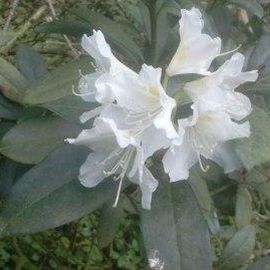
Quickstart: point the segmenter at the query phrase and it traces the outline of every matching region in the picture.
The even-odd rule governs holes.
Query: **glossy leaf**
[[[80,37],[84,34],[89,34],[91,33],[90,29],[89,24],[86,23],[81,21],[77,21],[73,20],[75,21],[55,21],[43,23],[35,28],[37,32],[49,34],[54,33],[64,34],[69,35]]]
[[[71,96],[66,96],[61,98],[54,101],[49,102],[41,104],[40,106],[49,110],[53,112],[63,118],[69,121],[77,123],[80,123],[79,117],[85,112],[93,109],[97,106],[96,105],[95,103],[86,102],[80,97],[73,95],[69,95]]]
[[[71,124],[60,118],[53,116],[49,116],[51,117],[35,118],[26,120],[20,123],[7,132],[3,138],[0,144],[0,152],[4,155],[18,162],[29,164],[34,164],[39,162],[43,159],[54,149],[64,143],[64,139],[68,137],[73,137],[77,136],[80,131],[79,127]]]
[[[251,134],[249,138],[238,140],[235,141],[235,146],[236,152],[241,160],[244,166],[249,170],[255,166],[266,162],[270,160],[270,118],[268,114],[260,108],[253,106],[253,111],[249,117],[251,128]]]
[[[56,150],[45,160],[28,171],[13,187],[10,195],[4,203],[0,216],[0,233],[1,237],[11,234],[31,233],[59,226],[76,219],[93,211],[112,198],[115,194],[118,185],[113,181],[103,181],[97,188],[86,188],[81,185],[77,179],[79,173],[79,169],[90,151],[84,148],[67,145]]]
[[[255,247],[255,229],[252,225],[248,225],[244,227],[234,235],[232,239],[229,241],[224,250],[220,260],[220,269],[228,270],[231,269],[239,269],[239,266],[243,265],[250,257],[252,255],[254,247]]]
[[[182,181],[175,183],[169,183],[164,180],[162,180],[157,191],[154,193],[151,211],[142,210],[141,215],[141,225],[149,264],[152,269],[180,270],[191,269],[202,269],[206,270],[211,269],[211,252],[208,228],[200,209],[196,198],[192,190],[186,181]]]
[[[90,57],[86,57],[76,61],[72,62],[64,65],[57,68],[51,72],[47,73],[45,76],[31,84],[25,94],[24,103],[35,105],[51,102],[67,96],[69,95],[73,95],[72,91],[72,87],[77,87],[80,76],[80,69],[83,74],[87,73],[91,73],[93,70]]]
[[[13,102],[12,102],[0,94],[0,118],[12,120],[14,120],[18,119],[23,112],[23,107],[22,107],[17,104]]]
[[[46,74],[48,71],[47,66],[42,56],[29,46],[25,45],[19,45],[17,49],[16,58],[16,60],[17,66],[20,71],[29,82],[32,82]]]
[[[90,24],[89,26],[93,29],[98,29],[102,31],[107,39],[113,43],[117,47],[129,58],[137,64],[141,64],[143,60],[143,56],[140,48],[134,40],[140,37],[138,35],[134,37],[125,31],[122,30],[124,26],[117,22],[115,22],[101,14],[84,8],[81,8],[74,10],[74,14]]]
[[[97,235],[99,246],[102,248],[106,247],[112,242],[116,232],[119,227],[120,224],[123,219],[125,212],[124,213],[123,196],[119,201],[117,207],[115,208],[112,207],[113,203],[113,201],[107,203],[103,206],[101,210],[101,214],[97,230]]]
[[[236,199],[235,218],[236,224],[239,229],[240,229],[251,223],[252,215],[252,198],[247,188],[240,186],[239,185],[237,192]]]
[[[3,94],[5,96],[8,98],[17,102],[22,102],[23,96],[25,92],[27,84],[27,82],[21,73],[11,64],[2,58],[0,58],[0,90]]]

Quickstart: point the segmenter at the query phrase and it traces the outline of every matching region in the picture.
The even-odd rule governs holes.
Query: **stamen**
[[[238,47],[230,51],[217,55],[217,57],[222,57],[235,52],[236,51],[238,51],[242,46],[242,45],[241,43]]]
[[[197,153],[198,158],[201,170],[206,173],[210,168],[209,164],[208,166],[207,164],[205,168],[202,162],[201,157],[199,153]]]
[[[72,87],[72,92],[74,95],[82,97],[83,96],[91,95],[95,94],[95,91],[91,91],[83,93],[80,93],[76,92],[74,85]]]

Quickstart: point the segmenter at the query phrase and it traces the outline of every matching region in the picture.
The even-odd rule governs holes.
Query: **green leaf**
[[[104,205],[101,210],[101,214],[97,230],[97,235],[99,246],[102,248],[106,247],[112,242],[121,222],[122,221],[125,214],[124,209],[123,200],[123,196],[119,201],[117,206],[116,208],[112,208],[113,202],[109,202]]]
[[[127,57],[131,59],[134,63],[141,64],[143,63],[143,55],[141,50],[134,40],[140,38],[139,35],[133,36],[123,30],[123,25],[114,21],[113,21],[101,14],[85,8],[81,8],[74,10],[74,14],[85,21],[89,23],[92,29],[97,29],[101,30],[104,34],[106,38],[110,41],[124,53],[125,53]]]
[[[49,110],[53,112],[63,118],[69,121],[76,123],[80,123],[79,117],[85,112],[93,109],[97,106],[96,105],[95,103],[90,103],[85,101],[80,97],[73,95],[69,96],[66,96],[54,101],[49,102],[41,104],[40,106]]]
[[[27,84],[26,80],[25,79],[19,71],[11,64],[2,58],[0,58],[0,67],[1,65],[0,74],[0,91],[8,98],[17,102],[22,102],[23,96],[25,92]]]
[[[240,186],[239,185],[237,192],[236,199],[235,218],[236,224],[239,229],[240,229],[251,223],[252,215],[252,198],[247,188]]]
[[[254,263],[250,265],[247,269],[248,270],[270,270],[270,256],[265,256],[267,257],[264,257],[260,259]]]
[[[252,185],[257,190],[267,198],[270,200],[270,188],[269,173],[269,169],[267,168],[254,168],[248,173],[246,177],[246,181]]]
[[[142,209],[141,216],[141,225],[149,264],[152,269],[180,270],[193,269],[202,269],[206,270],[211,269],[211,251],[208,228],[200,209],[196,198],[192,190],[186,181],[182,181],[175,183],[170,183],[163,179],[159,182],[160,184],[153,196],[152,209],[148,211]]]
[[[254,166],[259,165],[266,162],[270,160],[270,118],[268,114],[261,109],[257,107],[253,106],[253,111],[249,117],[251,128],[251,134],[249,138],[238,140],[234,142],[236,152],[241,160],[244,166],[249,170],[253,168]]]
[[[188,183],[191,187],[198,201],[201,210],[204,216],[208,223],[209,228],[212,233],[217,233],[220,229],[219,221],[218,221],[217,217],[209,191],[205,179],[203,179],[198,168],[195,167],[195,168],[191,170],[190,176],[188,180]]]
[[[67,145],[56,150],[45,160],[31,169],[19,179],[13,187],[10,195],[4,204],[0,216],[0,237],[12,234],[32,233],[43,230],[59,226],[79,218],[95,210],[107,201],[112,199],[116,192],[117,184],[113,181],[105,181],[95,188],[86,188],[81,185],[77,179],[80,167],[85,160],[89,151],[82,147]]]
[[[43,23],[35,28],[35,31],[48,34],[55,33],[63,34],[80,37],[84,34],[90,34],[91,32],[90,28],[88,23],[83,22],[74,20],[75,21],[55,21]]]
[[[91,59],[87,57],[77,60],[62,66],[48,73],[40,79],[32,83],[28,88],[25,94],[24,99],[24,103],[32,105],[36,105],[40,104],[54,101],[69,95],[73,95],[72,90],[73,86],[77,87],[80,78],[79,69],[84,73],[90,73],[94,70],[91,64]]]
[[[22,113],[23,109],[22,107],[17,104],[12,102],[5,98],[0,94],[0,118],[2,118],[12,120],[18,119]]]
[[[47,73],[48,72],[46,63],[45,62],[42,56],[34,50],[34,49],[27,45],[19,45],[17,49],[16,58],[16,60],[17,66],[20,71],[29,82],[31,82],[41,77]]]
[[[264,12],[263,7],[256,1],[258,0],[230,0],[230,2],[235,4],[245,9],[250,13],[257,16],[257,17],[262,18],[264,14]]]
[[[246,262],[247,262],[251,255],[252,255],[254,247],[255,247],[255,228],[251,225],[247,225],[237,232],[233,237],[228,243],[226,246],[220,259],[220,269],[228,270],[231,269],[239,269],[238,267],[242,265]]]
[[[81,129],[77,126],[73,125],[58,117],[50,116],[51,117],[37,118],[29,119],[19,123],[6,133],[2,140],[0,144],[0,150],[2,154],[16,161],[23,163],[30,164],[34,164],[39,162],[43,159],[54,149],[64,143],[64,139],[69,137],[73,137],[77,136]]]

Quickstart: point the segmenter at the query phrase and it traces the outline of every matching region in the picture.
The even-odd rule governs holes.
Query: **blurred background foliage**
[[[169,16],[161,13],[157,26],[160,32],[141,34],[140,27],[143,19],[147,18],[138,13],[139,1],[133,0],[69,0],[45,1],[33,0],[7,1],[1,0],[0,5],[0,23],[5,31],[0,31],[0,51],[3,58],[17,66],[20,71],[24,70],[24,76],[31,81],[79,56],[81,52],[79,38],[82,33],[91,33],[89,26],[101,28],[109,37],[110,42],[117,47],[117,33],[123,29],[135,38],[126,41],[126,46],[120,49],[119,57],[137,69],[144,60],[162,66],[167,62],[177,43],[166,27],[173,26],[178,19],[179,10],[175,8],[173,1],[168,1]],[[7,269],[146,269],[146,259],[141,237],[138,216],[132,204],[125,198],[125,206],[120,206],[116,213],[112,213],[105,207],[72,223],[40,233],[29,235],[4,237],[0,242],[0,269]],[[265,163],[248,172],[244,171],[226,177],[213,164],[206,180],[216,211],[211,212],[212,216],[206,216],[212,233],[213,263],[215,269],[238,269],[259,270],[270,269],[270,204],[269,165]],[[269,112],[269,72],[270,40],[269,36],[270,26],[270,0],[219,0],[199,1],[179,0],[180,8],[189,8],[195,5],[203,8],[207,11],[205,30],[214,36],[218,34],[223,40],[224,52],[235,48],[240,44],[247,57],[246,68],[259,68],[261,77],[255,93],[253,85],[245,88],[255,104]],[[47,98],[35,94],[27,96],[27,104],[43,103],[39,109],[24,108],[23,113],[20,105],[9,101],[1,95],[0,102],[2,109],[7,108],[6,114],[2,116],[0,135],[5,134],[14,124],[37,116],[50,114],[47,109],[66,118],[66,112],[62,110],[60,105],[42,100]],[[1,199],[6,197],[10,188],[7,184],[3,184],[3,178],[12,179],[9,186],[34,164],[39,162],[44,156],[30,156],[19,156],[18,153],[1,149],[5,156],[12,158],[16,155],[16,160],[31,164],[26,166],[11,161],[6,158],[1,159],[0,180]],[[35,71],[25,69],[25,62],[20,62],[24,54],[36,54],[43,55],[42,59],[35,55],[36,62],[30,62],[38,67]],[[135,53],[129,59],[122,56],[131,50]],[[142,53],[134,47],[134,39],[138,46],[145,47]],[[208,207],[214,207],[204,196],[203,203]],[[11,100],[18,101],[19,97],[5,93]],[[103,15],[117,24],[105,20],[92,11]],[[16,175],[8,175],[10,168],[16,170]],[[152,1],[143,0],[144,6],[150,5]],[[263,112],[257,123],[263,120]],[[10,138],[6,138],[5,143],[9,143]],[[168,39],[172,45],[168,48]],[[267,159],[262,156],[262,163]],[[120,22],[122,28],[117,29]],[[205,188],[201,181],[201,189]],[[77,118],[76,113],[71,119]],[[46,154],[48,149],[43,149]]]

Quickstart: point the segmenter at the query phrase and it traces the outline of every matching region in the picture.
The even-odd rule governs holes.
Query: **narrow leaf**
[[[206,270],[211,269],[211,252],[208,228],[200,209],[196,198],[192,190],[186,181],[182,181],[177,183],[169,183],[165,181],[160,181],[160,185],[158,189],[154,194],[151,211],[142,210],[141,215],[141,225],[149,264],[152,269],[180,270],[191,269],[202,269]]]
[[[251,127],[251,134],[249,138],[238,140],[235,141],[235,146],[236,152],[241,160],[244,166],[249,170],[255,166],[266,162],[270,160],[270,119],[268,114],[261,109],[257,107],[253,106],[253,111],[250,116],[249,119]]]
[[[77,61],[72,62],[62,66],[50,72],[40,79],[31,84],[25,94],[24,103],[35,105],[53,101],[64,97],[69,95],[73,95],[72,91],[72,87],[77,87],[80,76],[80,71],[83,73],[90,73],[94,70],[91,64],[91,60],[88,56]]]
[[[64,144],[64,139],[68,137],[73,137],[77,136],[80,131],[79,127],[71,124],[60,118],[53,116],[49,117],[37,118],[27,120],[20,123],[7,132],[3,138],[0,144],[0,152],[4,155],[16,161],[23,163],[30,164],[34,164],[39,162],[47,156],[52,150],[61,145]]]
[[[120,199],[118,204],[116,208],[112,208],[113,202],[109,202],[104,205],[101,210],[101,214],[97,231],[97,235],[99,246],[102,248],[106,247],[112,242],[116,232],[123,218],[125,213],[124,210],[123,199],[124,198]]]
[[[228,270],[231,269],[238,269],[238,267],[244,264],[249,259],[253,252],[253,250],[255,246],[255,228],[251,225],[247,225],[235,234],[233,238],[229,241],[224,250],[220,260],[220,269]]]
[[[79,218],[95,210],[107,201],[112,199],[116,192],[117,184],[113,181],[105,181],[95,188],[86,188],[81,185],[77,179],[80,167],[89,152],[86,148],[67,145],[56,150],[45,160],[31,169],[13,186],[11,194],[5,202],[0,213],[0,237],[12,234],[31,233],[59,226],[71,221]]]
[[[41,77],[47,73],[48,72],[46,63],[45,62],[42,56],[34,50],[34,49],[27,45],[19,45],[17,49],[16,58],[16,60],[17,66],[20,71],[29,82],[31,82]]]
[[[5,96],[12,100],[16,101],[17,102],[22,102],[23,96],[25,92],[27,83],[25,79],[19,71],[11,64],[2,58],[0,58],[0,67],[1,65],[0,74],[0,90],[3,94]]]
[[[246,187],[239,186],[237,192],[236,199],[235,218],[236,224],[239,229],[240,229],[250,224],[252,217],[252,200],[251,196],[249,192]]]

